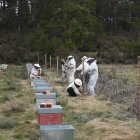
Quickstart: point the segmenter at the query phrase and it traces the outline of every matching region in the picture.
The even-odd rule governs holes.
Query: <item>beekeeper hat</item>
[[[76,85],[81,86],[82,85],[82,81],[79,79],[77,77],[74,81]]]
[[[39,68],[42,67],[38,64],[34,64],[35,67]]]
[[[82,60],[86,60],[87,58],[87,56],[84,56],[80,59]]]
[[[68,59],[72,59],[73,57],[74,56],[70,55],[66,58]]]
[[[88,58],[86,62],[90,64],[96,59],[93,58],[89,58],[89,60]]]
[[[90,57],[86,59],[86,63],[87,62],[92,58]]]

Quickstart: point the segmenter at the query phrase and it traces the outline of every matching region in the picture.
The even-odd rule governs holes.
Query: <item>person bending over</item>
[[[73,96],[73,97],[77,96],[81,96],[82,94],[81,90],[82,82],[80,79],[76,78],[72,83],[71,82],[67,88],[67,92],[69,93],[69,96]]]
[[[34,65],[31,70],[30,75],[31,80],[32,79],[36,78],[40,78],[41,76],[41,70],[42,72],[41,67],[39,64],[34,64]]]

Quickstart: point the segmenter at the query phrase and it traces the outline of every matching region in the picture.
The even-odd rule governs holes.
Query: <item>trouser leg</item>
[[[73,97],[77,96],[74,91],[72,87],[69,87],[67,90],[67,91],[69,94],[69,96],[73,96]]]

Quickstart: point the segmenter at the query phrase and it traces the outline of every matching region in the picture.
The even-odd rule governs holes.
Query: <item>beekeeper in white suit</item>
[[[96,63],[98,62],[93,58],[89,58],[87,61],[87,62],[89,65],[89,66],[86,72],[87,73],[89,74],[89,81],[87,87],[88,91],[88,95],[95,95],[95,91],[94,90],[96,83],[98,79],[98,67]]]
[[[82,89],[81,91],[82,85],[82,81],[80,79],[76,78],[72,83],[71,82],[67,88],[67,92],[69,93],[69,96],[73,96],[73,97],[77,96],[81,96],[82,94]]]
[[[76,62],[73,56],[69,55],[67,58],[66,67],[66,71],[67,79],[69,84],[74,81],[74,77],[76,66]]]
[[[41,70],[42,72],[41,67],[39,64],[34,64],[34,65],[31,70],[30,75],[31,80],[32,79],[36,78],[40,78],[41,76]]]

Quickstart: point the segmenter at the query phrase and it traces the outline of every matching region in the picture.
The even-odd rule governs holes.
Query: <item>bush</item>
[[[3,90],[14,91],[20,91],[21,87],[20,86],[17,82],[18,81],[6,80],[4,81],[6,88]]]
[[[25,110],[25,104],[23,103],[11,103],[9,106],[9,108],[7,108],[2,112],[6,115],[4,116],[8,116],[12,114],[13,113],[18,113],[26,111]]]
[[[16,126],[17,124],[18,123],[14,120],[10,118],[6,118],[8,119],[4,119],[0,120],[0,129],[10,129]]]
[[[10,100],[8,96],[6,95],[4,95],[0,97],[0,103],[3,103],[9,100]]]
[[[58,97],[57,98],[57,104],[58,104],[64,107],[67,106],[68,102],[68,98],[65,96],[60,96]]]

